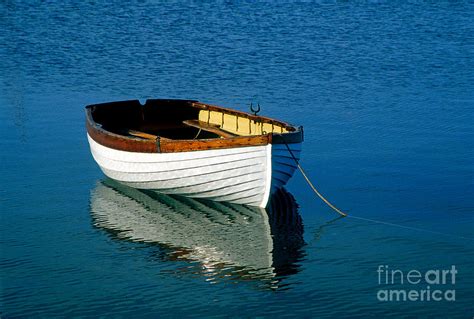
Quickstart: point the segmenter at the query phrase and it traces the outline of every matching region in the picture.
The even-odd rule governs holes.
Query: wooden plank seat
[[[146,139],[155,140],[159,137],[156,135],[151,134],[139,131],[129,129],[125,132],[129,135]]]
[[[197,120],[187,120],[182,123],[188,126],[198,128],[218,135],[225,138],[229,138],[239,136],[232,133],[222,130],[219,125],[214,124],[210,124]],[[156,140],[159,136],[152,134],[136,130],[129,129],[125,129],[124,132],[127,135],[143,138],[143,139]]]
[[[238,136],[238,135],[222,130],[219,125],[213,124],[209,124],[205,122],[197,120],[186,120],[182,122],[182,123],[186,125],[207,131],[218,135],[224,138],[230,138]]]

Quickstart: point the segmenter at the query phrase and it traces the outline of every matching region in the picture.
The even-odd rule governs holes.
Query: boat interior
[[[142,104],[137,100],[123,101],[91,105],[87,107],[89,116],[93,123],[100,125],[105,130],[115,134],[143,139],[156,139],[157,137],[175,140],[188,140],[222,138],[230,138],[242,136],[248,136],[265,135],[269,133],[282,134],[295,131],[296,128],[283,122],[260,116],[202,103],[191,100],[175,100],[151,99]]]

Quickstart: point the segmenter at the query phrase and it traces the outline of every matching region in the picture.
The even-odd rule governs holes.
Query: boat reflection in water
[[[95,226],[108,231],[116,238],[148,243],[157,244],[166,252],[165,259],[188,261],[196,267],[185,267],[187,271],[206,276],[206,280],[213,282],[226,281],[255,281],[262,287],[276,289],[284,287],[281,282],[282,278],[298,272],[299,262],[303,256],[302,248],[304,244],[302,219],[298,212],[298,206],[293,196],[284,189],[279,190],[272,196],[266,209],[235,204],[194,199],[134,189],[108,179],[98,183],[91,196],[91,210]]]

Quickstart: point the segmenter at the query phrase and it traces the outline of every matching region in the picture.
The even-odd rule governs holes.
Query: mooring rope
[[[406,226],[404,225],[387,222],[372,219],[351,215],[347,216],[347,217],[365,221],[392,226],[405,229],[419,231],[433,234],[442,235],[448,237],[456,238],[461,239],[465,239],[474,241],[474,238],[473,238],[446,233],[431,230],[410,226]]]
[[[307,182],[308,184],[319,198],[323,201],[331,208],[342,216],[347,216],[347,214],[343,212],[336,207],[327,200],[316,188],[312,183],[306,174],[291,150],[286,142],[285,143],[285,144],[288,150],[296,164],[298,168]]]
[[[347,217],[360,220],[386,225],[405,229],[418,231],[450,237],[454,238],[471,240],[474,241],[474,238],[439,232],[421,228],[417,227],[409,226],[376,220],[352,215],[348,215],[340,210],[332,204],[318,191],[304,171],[297,158],[296,158],[286,142],[285,143],[288,150],[296,164],[299,170],[302,174],[308,184],[312,189],[317,196],[322,200],[331,208],[343,217]]]

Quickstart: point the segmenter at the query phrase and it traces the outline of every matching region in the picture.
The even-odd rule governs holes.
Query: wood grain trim
[[[251,136],[227,138],[206,139],[196,140],[168,140],[160,142],[162,152],[165,153],[181,152],[205,150],[217,149],[221,149],[252,146],[265,145],[269,144],[271,140],[271,136],[267,135],[262,135],[260,136]]]
[[[255,136],[247,136],[227,138],[206,139],[196,140],[173,140],[162,137],[156,140],[152,140],[118,135],[105,130],[99,125],[94,122],[92,118],[91,110],[87,107],[86,112],[86,124],[88,135],[98,143],[104,146],[119,150],[131,152],[154,153],[165,153],[184,152],[215,149],[220,149],[264,145],[271,143],[272,138],[271,134]]]

